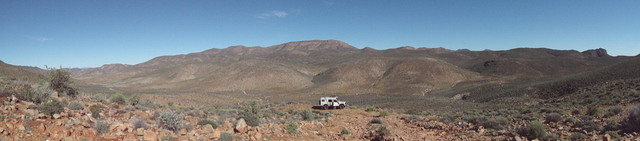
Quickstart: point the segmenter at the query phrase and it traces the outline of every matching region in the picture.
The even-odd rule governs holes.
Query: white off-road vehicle
[[[337,109],[344,109],[346,106],[346,102],[344,101],[340,101],[337,96],[333,96],[331,97],[321,97],[319,101],[319,107],[320,105],[322,109],[330,109],[328,108]]]

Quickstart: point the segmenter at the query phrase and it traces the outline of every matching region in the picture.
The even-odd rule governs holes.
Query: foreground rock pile
[[[210,116],[201,111],[193,110],[186,114],[182,120],[183,128],[173,131],[166,129],[156,120],[158,112],[170,111],[170,108],[161,108],[137,109],[127,108],[123,105],[75,100],[87,107],[94,105],[104,105],[104,110],[98,114],[100,118],[96,119],[89,109],[73,110],[65,107],[63,112],[57,113],[49,116],[33,108],[35,104],[23,101],[14,101],[9,98],[2,98],[5,104],[0,106],[0,112],[3,116],[0,125],[0,140],[43,140],[58,141],[79,140],[148,141],[171,140],[527,140],[526,138],[509,130],[490,130],[464,122],[454,122],[446,123],[434,120],[437,116],[421,116],[393,113],[386,115],[379,113],[355,108],[351,109],[331,110],[313,110],[315,115],[326,115],[312,120],[302,120],[294,118],[287,119],[282,116],[263,116],[262,123],[255,127],[248,125],[245,119],[237,117],[228,117],[216,115]],[[564,138],[571,136],[571,127],[552,123],[546,125],[545,131],[560,135]],[[282,112],[311,109],[311,105],[297,104],[274,106],[275,112]],[[611,136],[605,135],[591,134],[587,132],[588,140],[611,140]],[[203,118],[216,119],[216,128],[209,124],[200,125],[198,120]],[[625,140],[640,140],[637,134],[634,134],[619,138]],[[104,128],[96,128],[98,122],[106,123]],[[517,122],[513,124],[527,124]],[[292,115],[282,114],[286,117]]]

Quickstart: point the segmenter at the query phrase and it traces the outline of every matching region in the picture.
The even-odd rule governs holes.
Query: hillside
[[[266,99],[275,95],[287,97],[283,99],[271,99],[278,101],[292,101],[305,99],[304,94],[329,94],[350,95],[359,94],[393,96],[439,96],[450,97],[462,93],[471,93],[473,99],[480,102],[494,100],[503,97],[524,96],[524,93],[506,93],[515,89],[520,89],[532,84],[545,82],[556,78],[593,70],[626,60],[629,57],[610,57],[603,48],[581,52],[570,50],[555,50],[543,48],[520,48],[503,51],[454,51],[442,48],[417,48],[408,46],[385,50],[377,50],[370,48],[359,49],[341,41],[333,40],[314,40],[292,42],[266,47],[256,47],[234,46],[222,49],[213,49],[182,55],[156,57],[146,62],[134,65],[110,64],[97,68],[73,69],[73,77],[83,84],[92,85],[90,89],[101,89],[96,86],[115,90],[150,94],[157,93],[240,93],[253,98]]]
[[[40,69],[33,67],[24,67],[7,64],[0,60],[0,80],[8,79],[15,80],[19,80],[33,82],[37,82],[39,78],[38,73],[32,72]]]

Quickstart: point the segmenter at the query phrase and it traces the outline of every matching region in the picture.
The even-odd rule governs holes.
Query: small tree
[[[76,97],[77,93],[77,91],[75,88],[71,87],[72,81],[71,82],[70,72],[61,68],[60,69],[50,68],[47,67],[48,71],[48,75],[47,79],[49,83],[49,87],[60,94],[66,93],[68,95],[72,97]]]
[[[243,119],[246,121],[247,125],[252,126],[254,127],[259,125],[260,123],[260,117],[259,112],[261,108],[257,101],[249,101],[248,104],[247,102],[243,108],[243,113],[242,111]]]

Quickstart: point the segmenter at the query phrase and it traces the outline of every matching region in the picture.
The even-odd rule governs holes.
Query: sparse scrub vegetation
[[[586,134],[582,133],[575,133],[571,136],[571,140],[583,140],[588,138],[588,136]]]
[[[171,111],[167,112],[163,112],[155,119],[157,120],[159,125],[164,128],[175,132],[179,131],[182,127],[183,129],[183,123],[184,115],[179,114]]]
[[[134,105],[139,105],[140,101],[141,98],[139,94],[133,94],[133,95],[129,97],[129,102],[130,104],[136,106]]]
[[[145,120],[143,119],[132,119],[131,122],[134,126],[135,129],[142,128],[147,129],[148,127],[148,126]]]
[[[205,119],[199,119],[197,123],[197,124],[202,126],[203,125],[207,125],[207,124],[211,125],[214,129],[217,128],[218,128],[218,124],[215,122],[211,120]]]
[[[103,134],[108,132],[110,130],[108,129],[109,127],[110,126],[101,120],[97,120],[99,121],[96,121],[96,123],[94,123],[93,129],[95,129],[99,134]]]
[[[527,139],[532,139],[541,138],[545,136],[545,126],[543,123],[536,121],[534,121],[525,127],[522,127],[517,130],[518,134],[523,135],[523,136],[529,138]]]
[[[127,104],[127,100],[125,96],[121,93],[116,93],[112,95],[111,95],[109,99],[110,102],[115,103],[122,105],[126,105]]]
[[[404,120],[406,122],[410,122],[408,123],[420,121],[423,119],[421,117],[414,115],[410,115],[412,116],[406,116],[401,118],[401,120]]]
[[[380,111],[379,116],[382,117],[388,116],[391,114],[385,110],[381,110],[383,111]]]
[[[373,118],[370,123],[375,124],[382,124],[382,120],[381,120],[377,118]]]
[[[302,116],[303,120],[309,121],[315,119],[315,114],[310,111],[312,110],[306,109],[304,111],[303,109]]]
[[[233,134],[227,132],[223,132],[222,134],[221,132],[221,136],[219,140],[220,141],[233,141],[234,137]]]
[[[100,105],[96,104],[98,105],[93,105],[89,107],[89,109],[92,114],[91,116],[97,119],[100,118],[100,114],[104,108],[104,106]]]
[[[617,139],[621,137],[618,133],[617,131],[606,131],[605,134],[609,134],[612,138],[613,139]]]
[[[51,116],[54,114],[60,113],[64,111],[63,105],[62,102],[59,101],[55,99],[52,99],[48,102],[40,105],[36,105],[36,109],[37,109],[41,112],[49,116]]]
[[[374,107],[368,107],[364,110],[367,112],[371,112],[376,111],[378,110]]]
[[[68,108],[72,110],[82,110],[84,109],[84,105],[78,102],[74,101],[72,103],[71,101],[67,107]]]
[[[343,128],[341,132],[341,134],[351,134],[351,133],[348,129],[344,128]]]
[[[549,113],[551,114],[547,114],[547,116],[545,118],[545,123],[549,123],[551,122],[558,123],[558,122],[563,120],[562,115],[558,113]]]
[[[598,108],[594,106],[590,106],[587,110],[586,114],[592,116],[599,117],[601,112],[602,111]]]
[[[297,124],[293,122],[289,122],[288,124],[287,122],[286,131],[290,134],[295,134],[297,132],[298,126]]]
[[[591,118],[583,117],[583,119],[580,119],[582,120],[577,122],[572,126],[575,128],[580,128],[587,131],[601,131],[605,128],[595,123]]]

